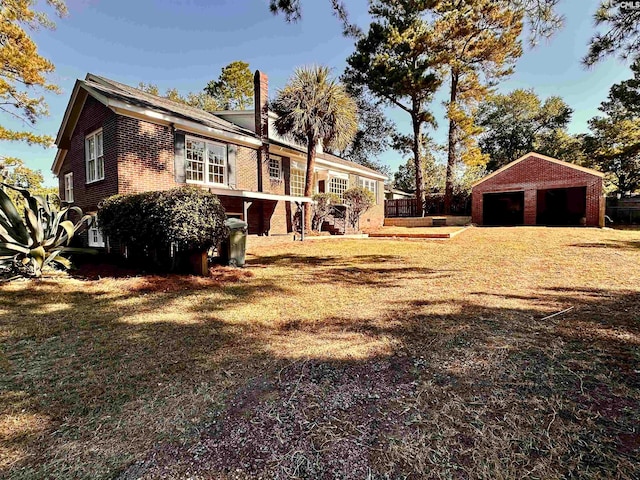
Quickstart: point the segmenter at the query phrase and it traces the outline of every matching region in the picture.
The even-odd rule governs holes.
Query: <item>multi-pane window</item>
[[[329,186],[329,192],[338,195],[342,199],[343,194],[348,188],[348,180],[349,179],[345,178],[334,177],[330,179]]]
[[[221,184],[225,183],[226,172],[227,154],[226,146],[215,144],[207,143],[208,161],[208,183],[217,183]]]
[[[292,196],[304,196],[305,182],[305,171],[299,168],[292,168],[290,176],[290,192]]]
[[[271,155],[269,159],[269,175],[271,179],[277,180],[281,180],[281,165],[282,161],[280,157],[275,156]]]
[[[370,191],[374,194],[375,197],[376,193],[376,181],[374,180],[369,179],[360,177],[359,180],[359,186],[366,189]]]
[[[74,201],[73,192],[73,173],[68,173],[64,175],[64,200],[70,203]]]
[[[94,220],[91,226],[88,230],[88,247],[105,247],[105,241],[104,236],[98,225],[97,217]]]
[[[205,141],[198,141],[190,139],[186,139],[186,178],[191,181],[204,182],[205,146]]]
[[[225,184],[226,180],[227,156],[227,149],[225,145],[218,144],[190,138],[187,138],[185,146],[186,166],[186,180],[195,182]]]
[[[85,149],[86,171],[86,182],[89,183],[104,179],[104,163],[103,140],[103,135],[102,128],[85,137]]]

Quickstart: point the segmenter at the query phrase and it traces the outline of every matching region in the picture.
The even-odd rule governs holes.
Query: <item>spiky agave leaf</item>
[[[8,185],[2,185],[19,192],[25,200],[24,217],[19,214],[16,207],[4,191],[0,188],[0,268],[11,271],[23,276],[41,276],[44,266],[55,264],[68,269],[72,264],[61,255],[71,253],[97,253],[92,249],[75,249],[69,247],[72,238],[82,227],[93,219],[93,215],[84,215],[80,208],[66,206],[60,209],[47,197],[31,194],[28,190]],[[75,224],[67,217],[73,212],[81,219]]]

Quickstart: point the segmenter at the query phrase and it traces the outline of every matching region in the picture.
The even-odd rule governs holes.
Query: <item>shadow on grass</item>
[[[554,288],[537,290],[529,296],[478,291],[464,299],[442,301],[416,298],[405,303],[382,297],[377,314],[363,319],[358,312],[307,323],[293,318],[272,327],[220,318],[223,311],[233,313],[239,304],[259,306],[264,297],[293,295],[291,291],[271,281],[251,277],[245,282],[202,290],[188,283],[186,290],[139,278],[123,292],[122,283],[77,282],[61,293],[59,281],[44,281],[0,297],[0,318],[8,373],[0,399],[0,406],[7,417],[40,417],[51,422],[50,427],[8,430],[1,439],[7,451],[30,453],[6,475],[18,478],[110,477],[151,449],[145,463],[134,463],[120,478],[184,478],[188,476],[311,478],[517,478],[532,470],[540,477],[632,478],[638,473],[637,432],[634,428],[640,421],[639,348],[640,343],[639,292]],[[342,287],[392,285],[443,274],[432,269],[378,265],[394,256],[360,256],[345,267],[334,257],[312,257],[311,266],[324,268],[312,280]],[[290,362],[273,356],[272,344],[292,347],[315,338],[328,343],[347,337],[390,345],[392,349],[359,359],[337,361],[316,356]],[[273,265],[298,265],[302,258],[272,260]],[[575,307],[565,314],[541,320],[567,307]],[[435,313],[441,305],[448,313]]]
[[[520,478],[524,472],[534,469],[541,478],[634,478],[638,472],[637,449],[640,437],[635,427],[640,419],[640,386],[637,377],[638,360],[640,295],[636,292],[557,289],[540,291],[532,302],[518,309],[483,306],[483,291],[468,300],[455,302],[456,313],[445,316],[420,311],[435,304],[424,301],[386,312],[385,320],[335,316],[310,325],[294,321],[282,326],[286,336],[299,332],[329,339],[335,333],[391,338],[397,346],[391,355],[375,355],[363,361],[299,360],[239,390],[225,415],[189,447],[166,445],[156,450],[145,465],[137,465],[120,478],[152,478],[161,473],[174,477],[215,472],[245,478],[367,478]],[[542,321],[557,306],[575,306],[568,314]]]
[[[348,258],[347,263],[344,256],[317,256],[290,254],[282,254],[284,255],[260,256],[255,256],[247,258],[247,264],[256,267],[282,266],[301,267],[332,267],[330,266],[338,267],[345,266],[346,263],[353,265],[400,261],[402,257],[390,255],[356,255]]]
[[[611,240],[601,242],[587,243],[589,242],[573,244],[572,243],[571,247],[590,248],[603,248],[620,250],[629,249],[631,250],[640,249],[640,241],[633,241]]]
[[[173,426],[168,424],[172,415],[201,417],[206,403],[210,407],[222,398],[224,386],[236,383],[229,372],[240,378],[255,374],[261,367],[262,355],[259,349],[244,348],[242,339],[245,328],[220,321],[215,314],[243,303],[257,302],[267,294],[284,294],[283,288],[266,281],[223,285],[210,278],[149,276],[122,280],[104,280],[100,282],[71,282],[66,286],[51,278],[24,284],[29,287],[0,296],[0,332],[4,340],[0,356],[3,375],[0,409],[3,415],[0,426],[3,463],[13,455],[26,457],[26,469],[22,474],[15,464],[12,470],[18,478],[67,476],[59,472],[55,475],[33,467],[47,458],[49,462],[62,462],[62,469],[71,468],[71,476],[101,478],[101,469],[107,469],[110,445],[101,445],[105,455],[87,450],[87,434],[112,418],[120,418],[123,424],[120,441],[124,445],[149,444],[149,438],[141,438],[137,428],[157,437],[179,434],[192,422],[191,418],[178,418]],[[209,399],[201,405],[179,405],[180,398],[197,403],[194,396],[199,389]],[[62,453],[51,450],[60,442],[78,446],[67,451],[62,458],[50,458]],[[165,406],[176,400],[175,411],[167,411]],[[139,425],[140,420],[149,422],[149,426]],[[168,416],[155,419],[155,414]]]

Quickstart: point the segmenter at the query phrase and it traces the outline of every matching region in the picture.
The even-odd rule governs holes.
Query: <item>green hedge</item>
[[[217,196],[197,187],[182,187],[166,191],[147,192],[138,194],[116,195],[107,199],[99,206],[98,217],[100,228],[112,241],[134,248],[139,251],[164,250],[173,245],[181,251],[205,250],[218,244],[227,234],[224,226],[225,212]]]

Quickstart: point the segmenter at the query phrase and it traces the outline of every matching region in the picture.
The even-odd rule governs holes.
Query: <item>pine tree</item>
[[[420,148],[423,140],[424,130],[427,125],[435,126],[435,120],[429,108],[434,95],[441,83],[434,67],[435,54],[427,40],[429,21],[424,16],[426,2],[419,2],[412,0],[398,0],[391,2],[383,0],[371,0],[369,12],[373,19],[368,31],[356,44],[356,52],[347,59],[348,66],[345,76],[348,83],[365,87],[376,97],[390,106],[401,109],[410,115],[412,124],[411,150],[413,154],[416,191],[416,198],[424,205],[425,194],[421,152]]]
[[[44,12],[34,10],[34,0],[1,0],[0,5],[0,111],[29,125],[34,125],[40,117],[48,115],[48,109],[43,96],[37,96],[37,92],[50,92],[59,93],[58,87],[46,78],[55,70],[54,64],[39,54],[37,46],[28,34],[28,30],[34,31],[41,27],[51,29],[56,27]],[[30,131],[22,131],[12,130],[0,125],[0,141],[23,141],[31,145],[41,145],[49,148],[53,143],[53,138],[48,135],[37,135]],[[60,18],[68,13],[65,4],[62,0],[46,0],[50,6]]]
[[[505,2],[497,2],[493,0],[447,0],[437,2],[433,12],[435,18],[428,40],[438,53],[436,63],[446,68],[448,78],[449,98],[447,105],[447,116],[449,121],[447,173],[445,195],[445,213],[450,214],[456,163],[459,159],[470,165],[478,165],[486,162],[486,158],[480,151],[475,141],[480,129],[474,124],[473,119],[478,103],[488,95],[493,82],[512,73],[512,66],[522,53],[520,38],[523,28],[521,11],[508,6]]]
[[[248,63],[240,61],[235,61],[222,68],[221,74],[217,80],[210,81],[204,90],[209,95],[225,110],[244,110],[251,107],[253,103],[253,77]]]

